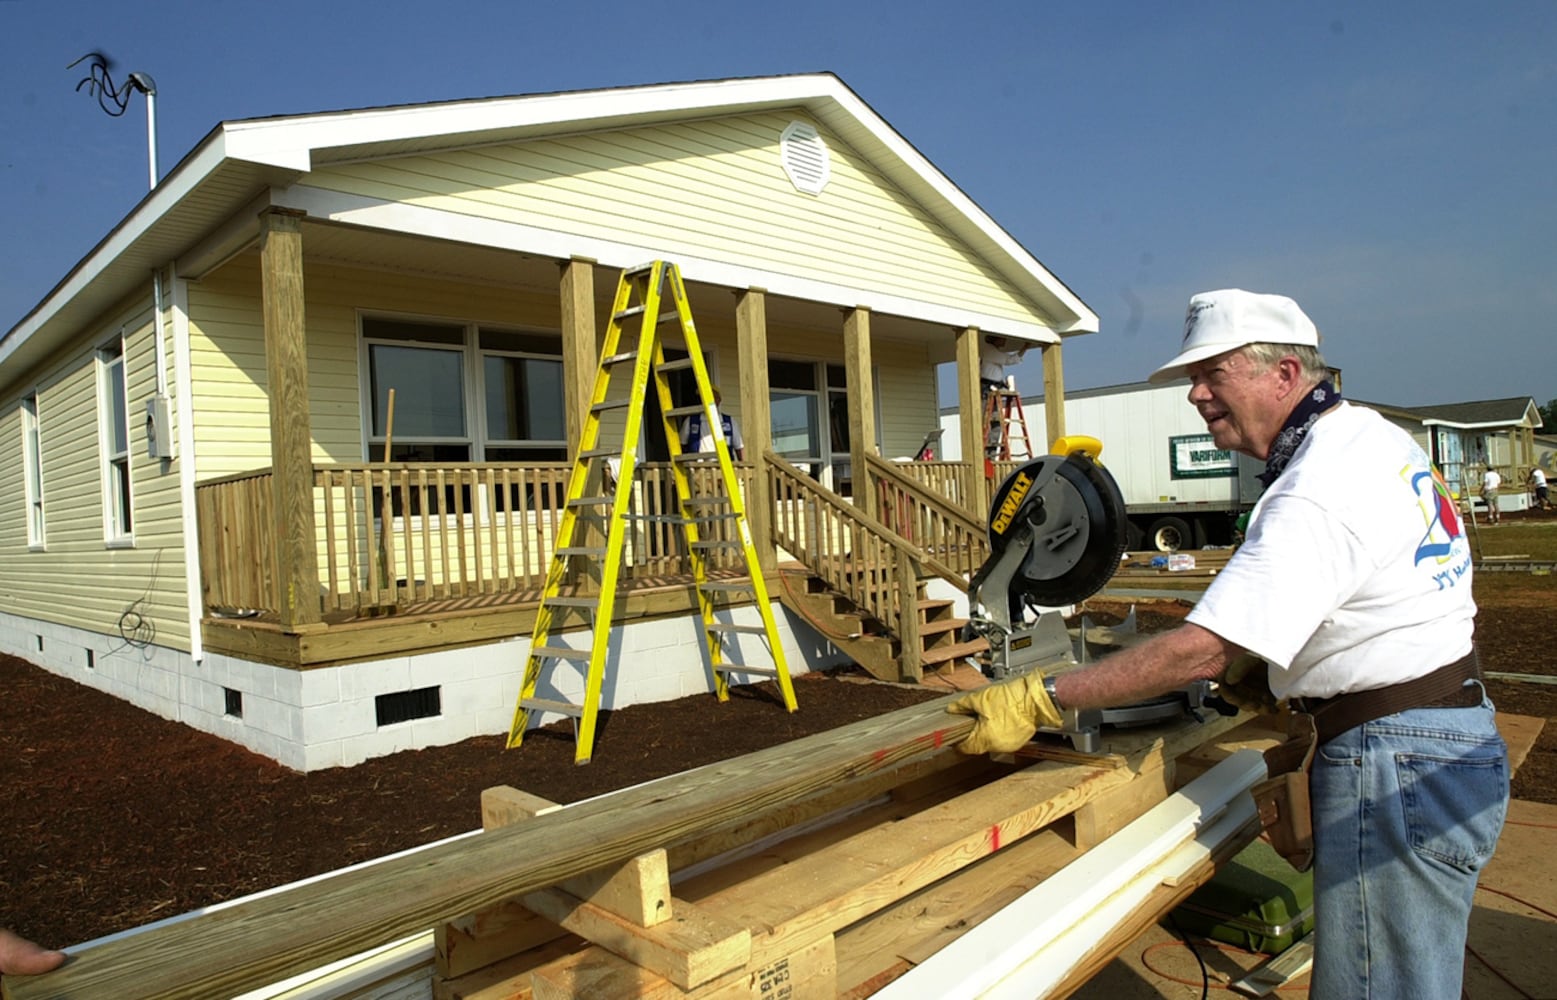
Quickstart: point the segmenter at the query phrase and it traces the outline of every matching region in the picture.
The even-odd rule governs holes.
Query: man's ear
[[[1280,396],[1284,399],[1292,393],[1305,387],[1302,364],[1295,356],[1288,355],[1281,358],[1276,365],[1276,369],[1280,384]]]

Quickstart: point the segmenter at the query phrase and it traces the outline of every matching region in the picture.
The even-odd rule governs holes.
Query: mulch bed
[[[706,695],[603,713],[592,764],[576,767],[567,722],[530,733],[521,748],[507,752],[496,735],[372,760],[354,767],[299,774],[223,740],[163,719],[12,657],[0,657],[0,758],[6,761],[0,815],[0,923],[55,947],[78,942],[478,828],[480,791],[495,785],[514,785],[558,802],[569,802],[833,728],[942,694],[937,691],[818,674],[795,679],[800,712],[787,714],[770,684],[735,689],[728,704]],[[1557,673],[1550,652],[1557,629],[1557,587],[1549,576],[1522,591],[1483,602],[1477,626],[1485,670]],[[1500,710],[1552,720],[1515,781],[1516,796],[1557,804],[1557,686],[1495,682],[1490,687]],[[1186,606],[1169,601],[1138,606],[1140,629],[1151,632],[1178,624]],[[1086,609],[1097,624],[1112,624],[1128,607],[1094,600]]]

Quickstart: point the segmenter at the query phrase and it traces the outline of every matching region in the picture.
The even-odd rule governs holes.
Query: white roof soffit
[[[152,269],[179,255],[255,197],[259,185],[292,183],[317,164],[546,135],[682,119],[698,113],[729,115],[772,108],[803,107],[846,142],[877,162],[885,174],[945,223],[947,228],[992,262],[1053,319],[1056,334],[1097,332],[1097,315],[831,72],[801,75],[694,82],[378,108],[226,122],[216,128],[22,320],[0,339],[0,366],[41,329],[84,321],[148,277]],[[199,199],[200,204],[184,204],[218,175],[251,182],[248,188]],[[86,302],[86,293],[106,277],[111,280]]]

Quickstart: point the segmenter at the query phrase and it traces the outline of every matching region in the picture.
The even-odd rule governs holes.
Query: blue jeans
[[[1397,998],[1453,1000],[1461,995],[1465,939],[1478,872],[1492,855],[1503,825],[1509,794],[1507,750],[1495,726],[1492,703],[1484,699],[1479,707],[1414,709],[1371,722],[1333,738],[1316,752],[1310,781],[1315,839],[1315,955],[1310,994],[1312,1000]]]

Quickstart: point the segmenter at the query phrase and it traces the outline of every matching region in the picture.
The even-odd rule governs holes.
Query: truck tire
[[[1192,536],[1189,524],[1183,519],[1173,516],[1165,516],[1153,521],[1147,533],[1147,548],[1161,552],[1172,552],[1187,548],[1192,544]]]

